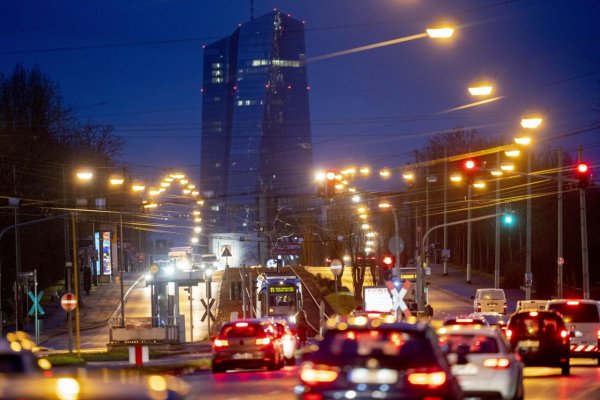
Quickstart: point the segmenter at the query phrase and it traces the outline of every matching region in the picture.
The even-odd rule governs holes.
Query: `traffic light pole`
[[[558,178],[557,193],[558,198],[557,200],[558,204],[557,217],[558,226],[557,233],[557,284],[557,299],[563,299],[563,262],[564,261],[563,256],[563,202],[562,171],[563,155],[562,150],[558,150]]]
[[[425,246],[425,242],[428,237],[430,233],[439,228],[456,225],[467,223],[468,224],[479,221],[497,217],[502,214],[493,214],[451,222],[437,225],[429,229],[423,236],[421,240],[421,251],[424,251]],[[423,294],[424,290],[423,279],[423,269],[421,266],[417,266],[417,302],[419,311],[424,311],[424,306],[423,302],[424,298]]]
[[[500,212],[500,178],[496,176],[496,206],[495,211],[497,215],[495,225],[495,244],[494,267],[494,288],[500,288],[500,225],[501,221]],[[496,165],[499,166],[501,161],[500,153],[497,153]]]
[[[582,266],[583,292],[583,299],[590,299],[589,273],[588,256],[587,226],[586,200],[585,189],[585,185],[580,185],[579,191],[580,205],[580,215],[581,237]],[[580,147],[578,153],[579,162],[581,163],[582,155],[582,147]]]

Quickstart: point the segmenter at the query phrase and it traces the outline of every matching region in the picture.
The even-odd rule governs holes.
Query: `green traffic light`
[[[504,218],[504,224],[508,225],[512,225],[514,221],[514,218],[512,214],[505,214],[503,220]]]

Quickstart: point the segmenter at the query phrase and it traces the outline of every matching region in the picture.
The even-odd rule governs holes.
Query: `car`
[[[470,297],[474,300],[473,307],[474,312],[497,312],[501,314],[507,314],[507,302],[505,293],[503,289],[489,288],[478,288],[476,292],[475,296]]]
[[[285,365],[295,365],[296,360],[295,355],[296,351],[299,347],[299,340],[295,333],[293,332],[285,319],[275,319],[271,321],[275,327],[277,331],[276,335],[282,341],[283,354],[285,361]]]
[[[600,363],[599,353],[600,335],[600,301],[578,299],[580,300],[556,299],[547,302],[546,306],[547,310],[555,311],[561,314],[567,328],[571,334],[570,347],[571,353],[571,357],[582,358],[595,358]]]
[[[548,300],[519,300],[516,304],[515,312],[522,311],[541,311],[545,310],[548,302]]]
[[[478,318],[483,318],[487,323],[491,327],[496,327],[501,329],[505,329],[508,318],[507,316],[496,312],[477,312],[469,314],[469,317]]]
[[[223,324],[218,335],[213,341],[212,373],[221,373],[229,369],[244,368],[256,368],[265,367],[269,370],[277,370],[282,368],[285,362],[282,341],[277,336],[277,330],[270,321],[260,320],[239,320]]]
[[[506,332],[507,337],[513,351],[519,355],[526,366],[537,366],[560,367],[562,375],[570,375],[570,335],[560,315],[553,311],[521,311],[511,315]]]
[[[0,375],[10,376],[17,375],[42,375],[43,372],[51,368],[51,364],[44,358],[39,358],[34,355],[32,351],[36,349],[35,342],[25,332],[20,331],[8,333],[6,339],[0,339]]]
[[[485,318],[478,316],[470,316],[461,315],[457,316],[446,317],[442,324],[443,326],[460,325],[472,325],[487,326],[489,325]]]
[[[417,323],[397,322],[394,317],[381,320],[370,320],[362,315],[346,322],[330,322],[320,342],[309,346],[311,350],[304,354],[302,363],[299,370],[299,382],[295,389],[296,399],[335,399],[412,398],[461,399],[463,395],[458,382],[451,373],[449,364],[438,344],[438,338],[433,329],[427,324]]]
[[[479,325],[463,326],[455,325],[443,327],[438,330],[439,342],[444,349],[451,364],[452,373],[456,376],[466,397],[481,397],[500,398],[506,400],[523,399],[524,394],[523,377],[523,364],[518,357],[512,351],[502,332],[496,328]]]

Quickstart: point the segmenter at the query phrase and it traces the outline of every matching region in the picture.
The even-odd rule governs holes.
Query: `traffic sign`
[[[32,305],[28,313],[29,316],[31,316],[35,313],[36,307],[38,312],[38,313],[42,315],[46,315],[40,304],[40,301],[43,295],[44,291],[43,290],[38,293],[36,298],[33,292],[29,291],[28,292],[28,296],[32,301]]]
[[[561,267],[564,263],[564,258],[562,257],[558,257],[557,261],[558,265],[561,265]]]
[[[335,277],[337,277],[341,275],[343,270],[343,266],[342,262],[338,259],[333,259],[330,264],[330,269],[332,273]]]
[[[212,307],[215,301],[215,299],[214,298],[210,298],[209,300],[208,298],[208,303],[204,300],[206,299],[201,299],[201,302],[205,309],[205,311],[201,319],[202,322],[204,322],[208,316],[213,322],[217,321],[211,310]]]
[[[156,264],[152,264],[150,268],[150,272],[153,273],[157,273],[158,271],[158,265]]]
[[[77,302],[78,304],[77,298],[74,294],[70,293],[67,293],[62,296],[61,301],[61,307],[66,311],[72,311],[76,309],[77,307]]]
[[[221,257],[232,257],[231,246],[229,245],[225,245],[221,247]]]
[[[399,308],[405,317],[411,317],[412,313],[411,312],[404,301],[404,297],[410,288],[411,284],[410,281],[404,281],[404,282],[399,292],[391,281],[387,281],[386,284],[390,293],[392,297],[392,310],[397,311]]]

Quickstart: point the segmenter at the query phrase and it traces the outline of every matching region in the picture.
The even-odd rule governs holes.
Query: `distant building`
[[[278,11],[273,11],[242,25],[230,36],[217,41],[205,47],[203,66],[203,95],[201,153],[201,176],[200,189],[205,201],[203,220],[203,232],[255,232],[259,235],[267,229],[275,211],[277,198],[315,193],[312,183],[312,143],[310,125],[307,75],[305,55],[304,26],[302,22]],[[260,258],[266,257],[266,250],[259,245]]]

